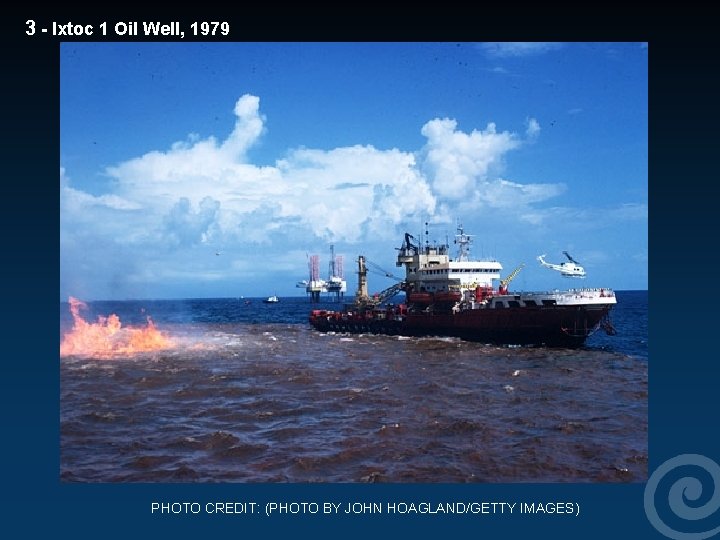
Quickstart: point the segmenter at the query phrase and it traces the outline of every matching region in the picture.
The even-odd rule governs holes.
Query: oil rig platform
[[[330,245],[331,254],[328,271],[328,278],[325,280],[320,278],[320,257],[316,254],[308,257],[308,261],[309,279],[298,282],[296,286],[305,289],[312,302],[319,302],[321,293],[326,293],[335,297],[336,302],[341,300],[347,290],[347,283],[344,278],[343,261],[343,255],[335,255],[334,249],[334,245]]]

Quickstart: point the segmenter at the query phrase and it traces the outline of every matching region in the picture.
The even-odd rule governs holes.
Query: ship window
[[[556,305],[556,301],[554,300],[542,300],[543,305],[548,306]]]
[[[530,307],[535,306],[537,306],[537,303],[533,300],[525,300],[525,305]]]
[[[516,307],[514,308],[520,307],[520,303],[518,301],[512,300],[508,302],[510,308],[511,307]]]
[[[494,306],[496,309],[499,308],[504,308],[505,306],[503,302],[501,301],[495,301]]]

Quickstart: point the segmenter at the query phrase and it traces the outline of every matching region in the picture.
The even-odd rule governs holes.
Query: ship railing
[[[614,297],[615,293],[613,289],[605,288],[572,288],[574,289],[557,290],[541,292],[539,291],[526,292],[522,291],[512,291],[510,294],[522,295],[527,297],[538,296],[581,295],[591,293],[589,297]]]
[[[607,296],[614,296],[614,291],[609,288],[573,288],[565,290],[568,292],[598,292],[603,293]]]

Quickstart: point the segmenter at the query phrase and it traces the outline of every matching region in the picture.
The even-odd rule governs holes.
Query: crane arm
[[[506,288],[509,283],[513,280],[526,264],[522,263],[510,273],[507,277],[500,281],[500,285],[502,288]]]
[[[356,303],[362,306],[376,306],[390,299],[403,290],[404,290],[406,283],[404,282],[397,283],[386,289],[380,292],[375,294],[371,297],[356,300]]]
[[[384,269],[377,264],[372,261],[366,259],[366,263],[369,270],[376,274],[393,279],[397,281],[402,281],[401,279],[389,272]]]

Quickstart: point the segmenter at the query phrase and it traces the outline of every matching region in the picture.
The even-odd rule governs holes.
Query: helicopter
[[[549,263],[544,260],[545,254],[538,256],[537,259],[540,263],[543,266],[560,272],[562,276],[569,277],[575,277],[584,278],[586,275],[585,269],[576,262],[567,251],[563,251],[563,253],[570,261],[558,264]]]

